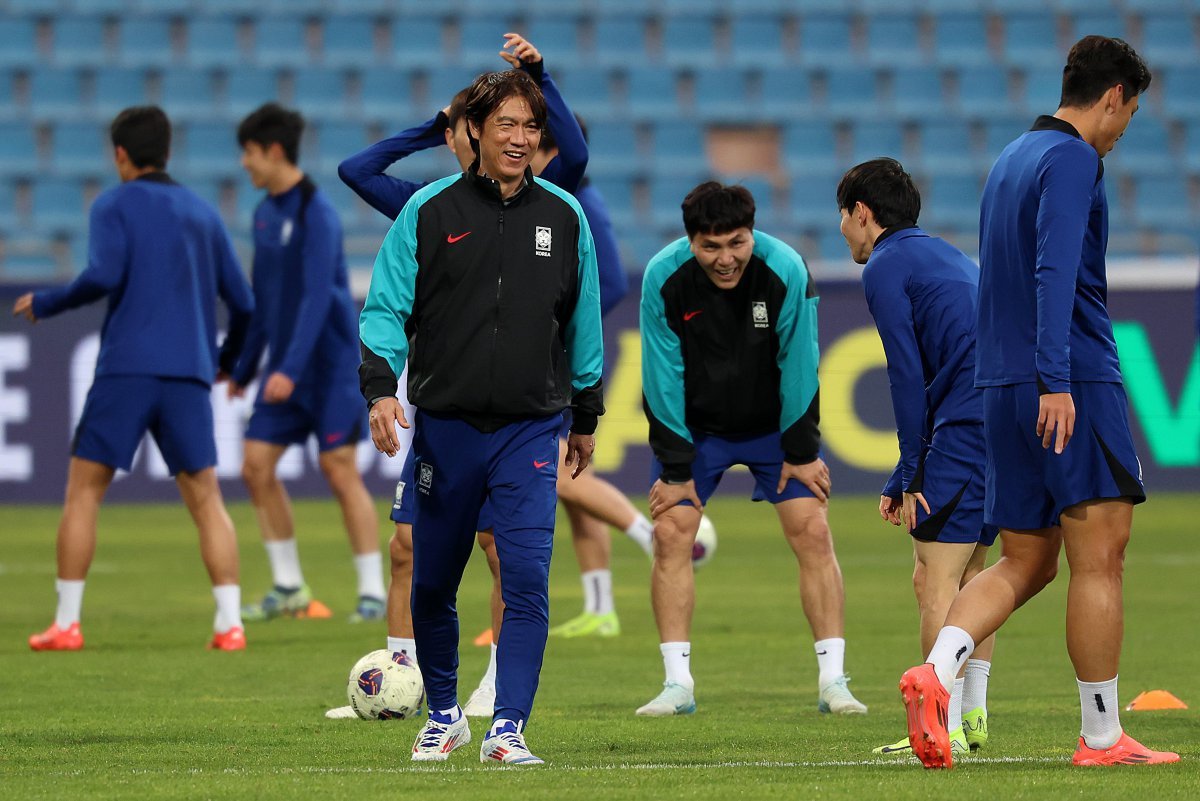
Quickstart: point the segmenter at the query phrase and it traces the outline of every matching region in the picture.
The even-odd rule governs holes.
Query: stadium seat
[[[147,89],[146,73],[142,70],[131,68],[107,68],[97,71],[95,81],[95,89],[93,109],[94,113],[105,119],[111,119],[121,110],[129,106],[144,104],[150,101]]]
[[[109,141],[108,125],[94,121],[80,122],[63,122],[53,127],[53,145],[51,163],[54,172],[59,175],[82,176],[106,176],[112,169]]]
[[[692,121],[664,119],[655,122],[651,131],[650,163],[654,170],[661,173],[672,172],[682,172],[692,174],[707,169],[707,161],[705,149],[705,131],[702,125]]]
[[[985,118],[998,114],[1010,114],[1014,111],[1008,70],[999,64],[994,66],[964,67],[957,72],[957,107],[965,115]]]
[[[1025,115],[1020,116],[994,117],[984,121],[983,149],[980,155],[981,163],[989,168],[1005,147],[1024,133],[1032,126],[1035,118]]]
[[[686,195],[702,181],[710,177],[707,171],[701,170],[687,174],[657,175],[653,176],[650,185],[650,216],[655,226],[662,231],[678,231],[682,235],[682,215],[680,206]]]
[[[228,74],[226,89],[226,100],[230,114],[239,118],[251,112],[264,103],[280,100],[276,72],[271,69],[261,69],[249,66],[242,66]]]
[[[163,71],[161,83],[161,104],[167,113],[173,120],[200,119],[210,119],[219,114],[220,108],[217,99],[213,75],[207,70],[193,67],[174,67]]]
[[[1057,41],[1057,25],[1055,17],[1049,13],[1025,13],[1004,15],[1004,58],[1011,64],[1032,67],[1060,67],[1066,53]]]
[[[627,121],[619,119],[613,120],[602,119],[588,123],[589,156],[588,175],[598,178],[629,179],[641,170],[643,158],[640,151],[638,135],[634,126]]]
[[[570,68],[580,64],[583,53],[583,46],[580,34],[580,18],[573,14],[539,14],[529,18],[522,29],[524,34],[541,52],[548,68],[557,75],[559,68]]]
[[[939,71],[926,66],[897,68],[892,74],[890,107],[898,114],[904,117],[923,117],[946,114],[947,109],[942,77]]]
[[[151,17],[129,16],[120,21],[118,32],[118,57],[121,64],[132,67],[165,67],[179,60],[172,43],[170,21],[164,17]]]
[[[976,66],[990,63],[992,59],[989,47],[987,20],[982,13],[941,13],[934,17],[934,57],[938,63],[957,66]]]
[[[193,16],[187,20],[187,59],[190,64],[197,67],[233,67],[249,61],[248,55],[242,51],[239,45],[238,24],[233,16]]]
[[[32,18],[5,17],[0,25],[0,69],[15,67],[27,68],[36,64],[42,64],[46,61],[38,49],[36,24]]]
[[[498,55],[505,42],[502,34],[518,29],[514,18],[494,13],[480,14],[462,19],[460,26],[460,40],[458,58],[458,63],[476,68],[480,71],[506,69],[508,65]]]
[[[50,282],[58,278],[59,271],[57,260],[49,248],[44,246],[38,249],[6,251],[0,262],[0,274],[6,282],[38,284]]]
[[[341,121],[328,121],[320,124],[316,129],[316,151],[317,169],[336,174],[337,165],[347,157],[362,150],[370,143],[365,128],[361,123]]]
[[[29,108],[31,115],[38,120],[63,117],[75,118],[81,115],[85,98],[83,93],[80,73],[73,69],[41,67],[32,70],[30,79]]]
[[[1184,124],[1184,140],[1183,161],[1190,173],[1194,175],[1200,174],[1200,122],[1193,120]]]
[[[879,106],[876,76],[872,70],[859,66],[833,69],[826,72],[826,94],[825,105],[827,110],[837,116],[856,116],[875,113]]]
[[[24,14],[52,15],[66,10],[66,0],[7,0],[6,10],[13,13]]]
[[[293,82],[292,104],[298,107],[307,118],[316,119],[343,119],[357,111],[352,106],[345,75],[339,71],[328,67],[307,66],[295,70],[292,74]]]
[[[927,221],[929,230],[937,231],[941,228],[965,228],[978,225],[981,183],[977,175],[940,174],[933,177],[926,191],[922,191],[922,223]]]
[[[804,70],[795,68],[770,68],[763,71],[758,106],[760,116],[767,120],[789,121],[796,118],[798,109],[814,109],[814,98],[811,78]]]
[[[1195,21],[1192,14],[1175,13],[1147,14],[1142,21],[1143,44],[1140,53],[1150,64],[1152,68],[1158,64],[1196,64],[1198,60],[1197,45],[1194,30]]]
[[[404,13],[406,9],[398,8],[399,4],[393,0],[328,0],[329,7],[335,14],[368,14],[372,15]]]
[[[1050,4],[1055,11],[1062,13],[1076,14],[1103,13],[1117,10],[1117,6],[1121,4],[1120,0],[1050,0]]]
[[[662,60],[670,68],[693,68],[718,65],[724,62],[723,54],[718,51],[715,26],[716,22],[714,17],[694,11],[684,15],[665,17],[662,21]]]
[[[646,19],[639,14],[629,14],[613,15],[607,13],[596,20],[593,39],[594,43],[594,51],[591,55],[591,62],[600,67],[617,67],[628,68],[645,63],[647,50],[646,29]]]
[[[63,16],[54,17],[53,26],[53,62],[60,67],[98,66],[112,62],[113,58],[106,45],[103,19],[93,16]]]
[[[1194,235],[1195,211],[1190,199],[1185,176],[1178,174],[1163,175],[1136,175],[1134,182],[1134,202],[1132,208],[1135,221],[1140,225],[1150,228],[1189,232]]]
[[[365,16],[332,16],[325,19],[322,31],[322,62],[328,68],[366,68],[380,63],[382,57],[376,48],[376,25],[372,18]]]
[[[723,182],[743,186],[751,193],[755,202],[755,227],[769,232],[776,230],[781,227],[780,216],[782,212],[776,201],[777,192],[775,188],[767,178],[757,175],[738,176],[734,175],[722,175],[717,177]]]
[[[627,73],[627,94],[629,110],[637,117],[655,119],[680,113],[678,89],[675,76],[671,71],[656,67],[639,67],[630,68]]]
[[[16,200],[16,184],[12,179],[0,176],[0,237],[9,236],[20,228],[17,211]],[[4,256],[6,251],[0,249],[0,257]],[[4,148],[0,145],[0,155],[3,155]],[[5,161],[0,161],[2,167]]]
[[[1061,99],[1062,81],[1061,69],[1044,68],[1034,72],[1027,73],[1025,77],[1025,87],[1021,107],[1028,113],[1033,115],[1048,114],[1053,114],[1057,108]]]
[[[822,229],[831,228],[835,233],[838,228],[838,212],[836,198],[836,188],[843,173],[841,169],[832,170],[827,167],[825,169],[808,173],[799,177],[794,176],[790,182],[790,193],[788,205],[783,215],[789,227],[817,227]]]
[[[918,152],[917,163],[934,172],[966,172],[975,168],[977,164],[970,127],[963,119],[933,118],[922,120],[918,126],[920,146]]]
[[[1166,88],[1159,93],[1165,113],[1169,116],[1200,119],[1200,66],[1182,66],[1165,70],[1162,79]],[[1158,83],[1159,77],[1156,72],[1153,83]]]
[[[125,0],[125,5],[142,14],[154,13],[165,14],[185,14],[204,4],[191,0]],[[91,4],[94,0],[83,0]]]
[[[1127,40],[1131,39],[1126,19],[1121,13],[1113,9],[1105,11],[1090,10],[1086,13],[1081,13],[1070,18],[1070,35],[1069,40],[1072,44],[1087,35],[1100,35],[1121,38]]]
[[[38,232],[48,235],[64,232],[87,231],[87,217],[82,184],[77,179],[43,177],[32,184],[32,226]]]
[[[430,70],[428,74],[426,103],[428,107],[430,116],[439,109],[448,105],[457,92],[470,85],[478,74],[475,70],[462,67],[437,67]],[[422,114],[417,118],[425,118]]]
[[[416,68],[426,68],[447,63],[442,19],[403,17],[393,19],[391,27],[392,50],[390,54],[390,61],[394,64]]]
[[[808,259],[814,259],[819,258],[828,262],[844,266],[849,269],[854,267],[846,241],[841,235],[838,226],[822,225],[818,231],[818,254],[809,254]]]
[[[1173,171],[1177,160],[1172,151],[1169,131],[1161,119],[1139,113],[1131,122],[1123,135],[1105,160],[1106,167],[1128,173],[1147,174],[1165,174]]]
[[[616,104],[613,89],[613,79],[610,73],[604,70],[585,68],[571,69],[563,72],[549,64],[548,69],[566,102],[576,112],[588,119],[611,114]]]
[[[784,39],[785,26],[782,18],[774,15],[751,15],[740,13],[732,18],[731,27],[731,46],[730,61],[734,67],[752,67],[757,69],[781,67],[789,60]]]
[[[15,176],[31,176],[40,174],[36,133],[34,126],[25,121],[0,122],[0,186],[8,186],[10,182],[3,179]],[[4,203],[4,198],[0,197],[0,204]]]
[[[590,169],[588,179],[603,197],[609,209],[614,227],[619,240],[626,240],[626,231],[637,227],[638,217],[636,213],[636,198],[634,181],[631,177],[608,174],[592,176]]]
[[[1157,12],[1162,11],[1166,12],[1177,11],[1180,9],[1180,0],[1123,0],[1123,4],[1126,9],[1132,12]],[[1190,0],[1192,10],[1196,10],[1197,7],[1194,0]]]
[[[268,67],[299,67],[310,63],[314,57],[309,49],[305,23],[302,19],[289,17],[272,17],[259,17],[255,29],[254,59],[258,65]]]
[[[867,59],[869,63],[881,66],[909,66],[929,62],[929,55],[919,47],[921,41],[916,15],[901,15],[890,13],[869,16],[867,20]]]
[[[706,121],[740,123],[748,122],[748,112],[751,106],[747,83],[747,76],[738,70],[727,67],[717,67],[698,71],[695,75],[692,114]]]
[[[862,120],[852,124],[852,137],[851,162],[855,164],[883,156],[894,158],[902,162],[906,160],[904,129],[898,120]]]
[[[236,122],[206,122],[198,121],[180,127],[173,141],[174,160],[180,168],[192,173],[202,173],[211,176],[237,176],[242,172],[239,164],[240,152],[236,135]]]
[[[832,123],[819,119],[802,119],[787,124],[783,131],[782,146],[782,154],[789,171],[794,174],[803,174],[822,173],[843,165],[838,153],[836,133]]]
[[[428,109],[423,112],[413,107],[412,76],[408,70],[400,68],[375,67],[364,71],[362,78],[362,113],[368,120],[381,120],[389,134],[400,130],[406,120],[419,121],[423,115],[430,117],[450,101],[446,97],[439,106],[436,98],[431,99]]]
[[[821,67],[852,63],[855,57],[852,48],[850,14],[808,14],[801,20],[799,58],[806,65]]]

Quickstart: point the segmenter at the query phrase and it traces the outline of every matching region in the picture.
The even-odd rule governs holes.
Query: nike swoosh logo
[[[447,234],[447,242],[451,244],[455,243],[468,236],[473,232],[469,231],[467,232],[456,236]]]
[[[540,469],[550,464],[549,460],[542,462],[535,460],[533,462],[535,469]]]
[[[690,651],[689,653],[684,653],[680,655],[685,658],[690,657]]]
[[[829,652],[825,651],[819,651],[821,652],[817,652],[817,654],[818,656],[823,655],[825,655]]]
[[[689,321],[698,315],[702,313],[703,309],[684,313],[683,317],[684,321]]]

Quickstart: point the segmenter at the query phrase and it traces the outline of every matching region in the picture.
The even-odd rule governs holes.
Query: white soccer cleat
[[[429,717],[414,743],[412,751],[412,761],[445,761],[453,750],[470,742],[471,736],[467,718],[461,711],[458,720],[451,722],[448,717],[431,710]]]
[[[496,698],[496,692],[494,684],[481,683],[471,695],[463,710],[465,715],[469,717],[484,717],[489,718],[493,717]]]
[[[328,709],[325,713],[326,719],[357,719],[359,717],[350,705]]]
[[[858,701],[848,689],[847,684],[850,679],[847,675],[843,674],[820,689],[818,707],[819,712],[846,715],[866,714],[868,710],[867,706]]]
[[[487,733],[481,745],[480,754],[480,761],[485,763],[493,761],[513,765],[542,765],[545,761],[530,752],[523,738],[523,726],[506,719],[502,719],[495,722]]]
[[[635,714],[639,716],[652,716],[656,717],[693,714],[696,710],[696,705],[693,690],[675,682],[667,681],[659,695],[648,703],[637,709]]]

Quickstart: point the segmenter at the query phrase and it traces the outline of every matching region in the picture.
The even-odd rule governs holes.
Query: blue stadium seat
[[[1057,70],[1047,68],[1026,74],[1022,107],[1029,113],[1036,115],[1041,114],[1053,114],[1057,108],[1061,99],[1062,79],[1061,69]]]
[[[52,234],[66,232],[85,231],[87,220],[82,183],[76,179],[43,177],[32,184],[32,222],[34,229],[43,234]]]
[[[502,34],[515,30],[517,26],[515,20],[509,16],[494,13],[480,14],[464,18],[460,23],[460,32],[459,63],[476,67],[480,70],[497,70],[507,68],[507,64],[500,58],[498,54],[505,42]]]
[[[667,17],[662,20],[662,42],[664,63],[670,68],[693,68],[720,63],[724,60],[718,53],[714,18],[696,11],[684,15]]]
[[[589,166],[589,180],[603,197],[609,209],[618,239],[624,242],[628,229],[635,227],[637,221],[635,185],[632,177],[608,174],[592,176]],[[629,267],[637,266],[635,263],[625,265]],[[643,260],[640,266],[645,266]]]
[[[339,71],[326,67],[307,66],[294,70],[293,75],[293,94],[292,103],[300,108],[306,118],[317,119],[342,119],[353,114],[355,110],[351,106],[345,75]]]
[[[1060,67],[1066,53],[1057,40],[1057,24],[1055,16],[1048,13],[1011,14],[1004,17],[1004,57],[1011,64],[1036,67]]]
[[[194,16],[188,19],[187,28],[187,58],[189,63],[198,67],[233,67],[250,61],[248,54],[244,53],[238,45],[239,41],[237,20],[231,16]]]
[[[1200,122],[1192,120],[1184,124],[1184,141],[1183,162],[1192,174],[1200,173]]]
[[[275,17],[279,17],[290,14],[300,16],[311,16],[324,12],[326,0],[265,0],[263,4],[268,14]]]
[[[1180,0],[1122,0],[1126,9],[1132,12],[1167,12],[1178,11],[1180,8]],[[1192,10],[1196,10],[1196,6],[1193,1],[1191,5]]]
[[[58,278],[58,263],[52,251],[43,245],[39,248],[31,241],[29,250],[12,248],[7,251],[0,262],[0,274],[6,281],[18,283],[48,283]]]
[[[5,17],[0,25],[0,68],[19,67],[27,68],[32,65],[45,62],[37,47],[36,24],[32,18]]]
[[[984,120],[983,149],[981,153],[981,162],[987,165],[991,165],[1007,145],[1030,129],[1034,119],[1026,115],[994,118]]]
[[[212,178],[202,175],[189,175],[183,178],[182,183],[219,211],[221,207],[221,190],[222,180]],[[173,176],[178,179],[182,176]]]
[[[366,16],[331,16],[324,21],[322,38],[323,62],[327,67],[340,68],[352,67],[365,68],[380,63],[381,57],[375,46],[375,20]]]
[[[618,229],[618,243],[620,247],[623,262],[627,270],[632,273],[630,280],[631,287],[640,283],[640,272],[644,270],[651,259],[673,240],[683,235],[682,220],[678,228],[664,235],[657,232],[650,232],[636,226],[624,231]]]
[[[428,74],[426,103],[430,110],[430,115],[437,110],[448,105],[456,93],[471,84],[479,72],[463,67],[437,67],[430,70]]]
[[[1164,175],[1135,175],[1134,188],[1135,201],[1132,210],[1136,223],[1150,228],[1183,231],[1194,235],[1195,212],[1184,176],[1175,173]]]
[[[707,159],[705,151],[705,131],[701,125],[692,121],[664,119],[655,123],[652,128],[651,139],[650,163],[654,170],[661,172],[682,172],[690,175],[707,170]]]
[[[26,121],[0,122],[0,178],[21,175],[36,175],[39,171],[37,141],[34,127]],[[8,181],[0,180],[0,186],[8,186]],[[1,206],[4,198],[0,198]]]
[[[855,57],[852,51],[851,28],[851,18],[849,14],[815,14],[810,16],[805,16],[801,22],[799,56],[803,63],[813,66],[821,66],[852,63]]]
[[[789,227],[818,227],[822,229],[831,229],[836,233],[838,229],[838,212],[836,198],[836,188],[842,175],[842,170],[830,170],[827,165],[823,170],[806,173],[791,180],[789,201],[786,211],[786,219]]]
[[[272,69],[260,69],[248,66],[243,66],[229,73],[226,88],[226,100],[230,114],[239,118],[249,113],[264,103],[280,99],[276,72]]]
[[[922,117],[945,114],[947,107],[942,77],[939,71],[926,67],[903,67],[895,70],[892,75],[891,88],[891,108],[900,115],[906,117]]]
[[[913,15],[898,15],[893,13],[868,16],[866,57],[870,63],[883,66],[899,66],[926,63],[929,59],[929,55],[921,50],[917,17]]]
[[[161,94],[161,104],[172,120],[201,119],[211,119],[220,113],[213,76],[208,70],[191,67],[172,67],[162,73]]]
[[[440,65],[446,62],[446,51],[442,20],[438,18],[423,18],[404,17],[393,19],[391,28],[392,50],[390,57],[392,62],[399,65],[424,68],[433,65]]]
[[[561,93],[573,110],[586,118],[611,114],[616,104],[614,97],[612,76],[604,70],[584,68],[561,71],[551,65],[549,68],[553,78]]]
[[[794,174],[807,174],[827,172],[834,165],[841,166],[841,161],[838,157],[836,132],[832,123],[819,119],[800,119],[792,122],[783,129],[782,150],[783,159],[789,171]]]
[[[20,229],[21,225],[18,219],[16,204],[16,183],[11,180],[0,179],[0,235],[7,235]],[[11,251],[0,251],[0,256],[11,255]],[[0,262],[1,268],[4,262]]]
[[[172,46],[169,20],[162,17],[149,17],[132,16],[121,19],[118,36],[118,58],[123,65],[134,67],[164,67],[178,60],[177,55]]]
[[[785,25],[782,18],[774,15],[749,15],[740,13],[733,17],[731,25],[731,63],[738,67],[752,67],[758,69],[784,66],[788,59],[784,38]]]
[[[570,68],[580,64],[583,48],[580,32],[580,19],[572,14],[539,14],[530,17],[522,29],[523,35],[539,49],[548,67],[557,75],[559,68]]]
[[[412,77],[410,71],[400,68],[377,67],[364,71],[362,78],[362,108],[364,116],[368,119],[383,121],[386,129],[391,133],[403,127],[402,120],[415,120],[422,115],[413,108]],[[431,118],[436,110],[449,103],[450,97],[445,97],[438,106],[438,98],[431,98],[428,114]]]
[[[798,110],[813,108],[814,98],[810,76],[803,70],[795,68],[771,68],[763,71],[760,89],[759,114],[766,119],[787,121],[795,119]]]
[[[643,16],[635,14],[606,15],[597,18],[594,31],[594,52],[590,55],[594,64],[603,67],[619,67],[628,68],[645,62],[647,49],[646,34],[646,21]]]
[[[1195,119],[1200,118],[1200,67],[1192,66],[1182,66],[1164,70],[1163,80],[1166,88],[1158,94],[1162,98],[1163,109],[1168,115]],[[1158,83],[1159,77],[1156,73],[1154,83]]]
[[[902,162],[906,161],[904,129],[898,120],[861,120],[852,125],[853,143],[851,151],[851,161],[856,164],[882,156],[894,158]]]
[[[705,170],[688,174],[654,175],[651,181],[649,194],[650,202],[650,215],[654,225],[665,231],[678,231],[682,234],[682,222],[681,203],[688,193],[698,184],[710,176]]]
[[[1098,35],[1121,38],[1127,40],[1131,39],[1126,19],[1119,11],[1111,9],[1105,11],[1090,9],[1085,13],[1081,13],[1070,17],[1070,42],[1074,43],[1084,36],[1089,35]]]
[[[643,168],[637,132],[634,126],[627,121],[602,119],[588,123],[589,157],[588,168],[588,175],[598,177],[619,177],[629,179]]]
[[[1050,5],[1057,11],[1061,13],[1080,14],[1101,13],[1111,11],[1115,11],[1118,5],[1118,0],[1051,0]]]
[[[1158,118],[1148,115],[1138,114],[1105,160],[1106,168],[1132,173],[1149,174],[1165,174],[1175,170],[1177,161],[1172,151],[1170,136],[1166,125]]]
[[[52,15],[67,10],[67,0],[7,0],[7,10],[14,13],[26,14]]]
[[[991,57],[987,29],[987,19],[982,13],[941,13],[934,17],[934,57],[939,63],[960,66],[975,66],[991,63]]]
[[[146,75],[143,70],[131,68],[106,68],[97,72],[95,81],[94,112],[104,118],[114,117],[119,111],[129,106],[145,104],[150,100],[147,92]]]
[[[82,66],[98,66],[112,61],[112,55],[106,47],[103,19],[93,16],[63,16],[55,17],[53,27],[53,62],[61,67]]]
[[[855,116],[875,112],[879,104],[876,76],[873,71],[858,67],[830,69],[826,74],[826,108],[832,113],[839,116]]]
[[[1008,70],[999,65],[992,66],[964,67],[957,72],[957,108],[966,115],[986,118],[996,114],[1010,114],[1014,109],[1010,88]]]
[[[37,119],[61,117],[77,117],[81,115],[84,99],[80,73],[73,69],[47,68],[34,68],[31,73],[29,94],[30,112]]]
[[[270,16],[258,18],[255,28],[255,44],[254,57],[257,64],[270,67],[299,67],[312,62],[313,56],[309,49],[304,20],[299,18]]]
[[[1143,20],[1143,43],[1139,53],[1151,64],[1195,64],[1198,58],[1193,15],[1180,13],[1147,14]]]
[[[927,222],[927,230],[937,231],[942,228],[965,228],[978,225],[981,184],[977,175],[941,174],[933,177],[927,189],[922,192],[922,223]]]
[[[944,118],[924,119],[918,126],[920,144],[918,162],[933,171],[952,171],[965,172],[977,167],[970,128],[964,120]]]
[[[748,123],[747,114],[750,106],[746,75],[735,69],[724,67],[700,70],[695,74],[693,115],[708,121]]]
[[[635,116],[656,119],[680,113],[678,90],[676,83],[676,76],[671,72],[658,67],[634,67],[627,71],[628,103],[629,109]]]
[[[818,231],[818,246],[819,258],[826,261],[844,265],[848,270],[854,267],[846,241],[841,235],[838,226],[823,225]],[[811,253],[808,258],[814,258]]]
[[[57,174],[77,176],[106,176],[112,170],[109,142],[108,126],[94,121],[80,122],[64,122],[54,126],[53,135],[52,167]]]
[[[182,170],[193,173],[202,173],[211,176],[236,176],[241,173],[239,162],[240,150],[237,140],[235,124],[224,122],[199,122],[177,127],[173,143],[174,160]]]
[[[198,3],[193,0],[131,0],[125,0],[126,7],[132,6],[132,9],[141,14],[155,13],[164,14],[185,14],[194,10],[203,3]],[[95,0],[83,0],[91,5]],[[115,5],[116,0],[108,0]]]
[[[336,172],[337,165],[345,158],[360,151],[370,143],[365,128],[361,123],[341,121],[328,121],[320,124],[316,129],[316,159],[320,169],[330,172]]]

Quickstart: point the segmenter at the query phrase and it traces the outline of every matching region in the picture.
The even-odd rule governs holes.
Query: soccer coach
[[[409,427],[395,395],[398,376],[408,359],[408,392],[418,416],[413,444],[416,470],[412,617],[431,715],[413,747],[413,760],[443,760],[471,737],[456,696],[459,630],[455,604],[457,589],[472,548],[479,509],[486,497],[491,500],[505,609],[497,656],[497,697],[492,725],[481,747],[481,760],[537,765],[521,735],[534,700],[548,631],[548,575],[556,507],[557,438],[566,407],[573,413],[566,460],[577,476],[590,462],[598,416],[602,413],[602,339],[596,258],[585,216],[571,194],[533,176],[528,164],[538,148],[547,113],[542,93],[526,73],[517,70],[480,75],[470,87],[464,110],[475,160],[465,172],[436,181],[417,192],[404,207],[379,251],[360,324],[363,358],[359,376],[376,448],[390,456],[397,452],[396,426]]]

